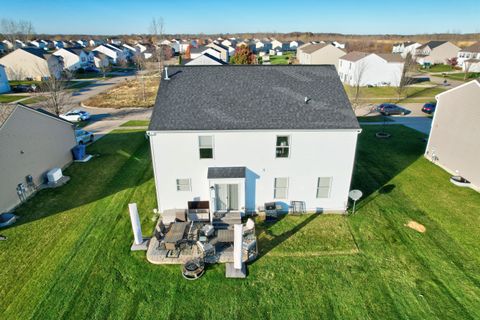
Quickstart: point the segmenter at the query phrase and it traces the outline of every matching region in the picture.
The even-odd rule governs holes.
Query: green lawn
[[[47,98],[43,96],[34,96],[30,98],[23,101],[21,102],[24,104],[33,104],[45,101]]]
[[[420,71],[425,72],[435,73],[438,72],[447,72],[455,70],[452,67],[452,66],[444,64],[437,64],[435,65],[434,65],[429,68],[420,68]]]
[[[119,126],[122,127],[138,127],[145,126],[145,127],[149,125],[150,121],[148,120],[131,120],[126,122]]]
[[[360,122],[383,122],[383,121],[387,122],[391,122],[394,121],[390,119],[390,118],[379,115],[375,115],[377,116],[361,116],[357,117],[357,120]]]
[[[466,80],[465,77],[465,73],[463,72],[461,73],[457,73],[447,74],[446,78],[454,80],[466,81],[470,81],[475,79],[480,78],[480,73],[472,73],[474,72],[468,73]]]
[[[284,53],[282,56],[278,56],[274,55],[270,56],[270,63],[273,65],[283,64],[284,65],[288,64],[289,58],[293,56],[294,54],[290,52],[286,52],[288,53]]]
[[[32,81],[28,80],[13,80],[9,81],[10,86],[19,85],[29,85],[36,84],[34,85],[38,86],[42,83],[41,81],[37,81],[33,80]]]
[[[95,82],[96,81],[70,81],[68,85],[68,89],[71,89],[78,90],[86,87],[89,86]]]
[[[30,97],[27,95],[0,95],[0,103],[9,103],[25,98]]]
[[[379,141],[373,135],[381,127],[365,126],[360,136],[353,186],[362,190],[366,196],[358,203],[358,211],[353,216],[325,215],[289,216],[276,223],[258,225],[260,258],[248,266],[249,276],[244,280],[225,279],[223,264],[209,267],[204,277],[192,283],[181,278],[179,266],[158,266],[147,263],[144,252],[129,252],[132,237],[127,208],[128,202],[138,202],[144,235],[150,235],[153,226],[152,209],[156,206],[149,147],[143,131],[116,131],[88,147],[88,153],[100,155],[86,164],[74,164],[63,172],[72,178],[68,184],[58,189],[44,190],[17,210],[21,220],[14,226],[1,232],[9,241],[0,241],[0,314],[2,319],[102,319],[106,318],[177,319],[334,319],[480,319],[480,195],[472,190],[456,187],[448,182],[448,174],[422,157],[425,146],[422,134],[398,125],[392,125],[387,128],[393,138]],[[427,231],[423,234],[403,226],[411,219],[425,225]]]
[[[406,88],[402,98],[398,99],[398,94],[395,87],[384,86],[386,87],[360,87],[360,101],[364,103],[416,103],[423,103],[435,100],[436,95],[448,89],[442,86],[422,87],[413,87],[413,86]],[[347,85],[344,85],[346,92],[350,99],[353,99],[355,93],[355,89]]]

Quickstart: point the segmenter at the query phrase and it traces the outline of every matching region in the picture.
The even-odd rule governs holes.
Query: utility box
[[[54,168],[47,172],[47,179],[49,183],[55,183],[59,182],[63,175],[61,168]]]

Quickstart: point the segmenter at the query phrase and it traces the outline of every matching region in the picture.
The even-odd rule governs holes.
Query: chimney
[[[168,67],[165,67],[165,76],[164,80],[170,80],[169,76],[168,75]]]

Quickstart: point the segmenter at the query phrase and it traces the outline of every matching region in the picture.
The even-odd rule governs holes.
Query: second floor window
[[[200,159],[213,159],[213,136],[199,136],[199,151]]]
[[[276,143],[276,158],[288,158],[289,156],[290,142],[289,136],[277,136]]]

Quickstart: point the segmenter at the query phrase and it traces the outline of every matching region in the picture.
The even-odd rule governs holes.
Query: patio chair
[[[214,263],[216,260],[216,252],[215,248],[212,244],[208,243],[204,243],[199,241],[197,241],[197,246],[202,256],[202,258],[205,262],[210,263]]]

